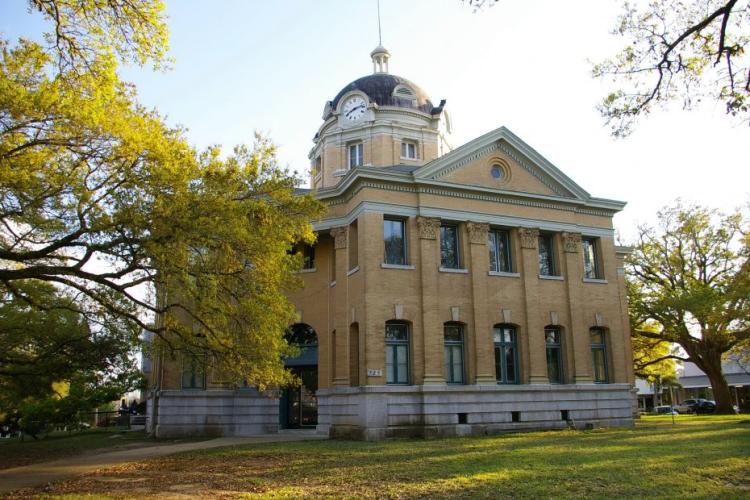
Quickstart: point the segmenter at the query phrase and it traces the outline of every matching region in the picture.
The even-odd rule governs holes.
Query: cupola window
[[[417,143],[412,141],[403,141],[401,144],[401,158],[413,160],[417,159]]]
[[[415,95],[414,91],[408,87],[403,85],[399,85],[394,89],[393,96],[409,99],[414,99]]]

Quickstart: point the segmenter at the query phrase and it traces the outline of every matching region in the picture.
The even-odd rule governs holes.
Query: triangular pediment
[[[505,127],[501,127],[476,139],[425,165],[414,172],[414,178],[426,180],[539,195],[588,200],[590,195],[556,167]]]

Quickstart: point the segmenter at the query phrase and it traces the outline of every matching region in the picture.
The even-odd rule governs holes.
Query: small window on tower
[[[352,168],[363,165],[363,145],[360,141],[360,143],[354,143],[349,145],[349,168]]]
[[[321,174],[322,170],[322,159],[320,156],[316,157],[313,169],[313,178],[316,178]]]
[[[417,159],[417,146],[416,142],[410,141],[403,141],[401,144],[401,159],[410,159],[412,160]]]

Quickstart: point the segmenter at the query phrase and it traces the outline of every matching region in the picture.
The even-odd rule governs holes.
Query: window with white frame
[[[602,279],[603,275],[600,263],[600,259],[598,243],[598,239],[586,237],[582,239],[582,245],[584,264],[584,277],[588,279]]]
[[[384,259],[385,264],[402,265],[407,265],[407,254],[405,220],[400,218],[384,217],[384,242],[385,246]]]
[[[490,264],[490,270],[494,272],[512,272],[511,248],[510,243],[510,231],[502,229],[491,229],[488,234],[488,240]]]
[[[554,236],[549,233],[543,233],[539,235],[538,243],[539,253],[539,274],[542,276],[558,276],[556,261],[556,251],[554,243]]]
[[[401,144],[401,158],[406,159],[410,159],[412,160],[417,159],[417,143],[413,141],[403,141]]]
[[[363,144],[360,142],[356,143],[353,143],[348,146],[349,168],[352,168],[363,165]]]
[[[444,348],[445,362],[444,369],[446,382],[450,384],[463,384],[465,371],[464,360],[464,330],[462,324],[453,322],[446,322],[444,325]]]

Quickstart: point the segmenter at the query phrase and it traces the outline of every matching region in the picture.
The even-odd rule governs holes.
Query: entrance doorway
[[[288,428],[297,428],[308,427],[317,425],[317,366],[306,366],[304,367],[295,367],[290,370],[302,380],[302,385],[295,387],[290,387],[284,390],[285,397],[282,397],[282,404],[285,404],[286,418],[283,427]]]
[[[281,428],[296,428],[313,427],[317,425],[317,397],[316,393],[318,388],[318,347],[317,336],[313,328],[303,323],[298,323],[291,326],[287,332],[287,341],[300,348],[300,354],[294,358],[287,358],[284,365],[301,380],[301,385],[288,387],[283,390],[281,398],[279,411]]]

